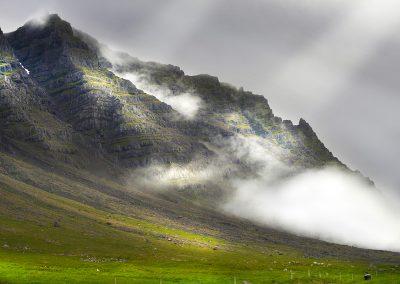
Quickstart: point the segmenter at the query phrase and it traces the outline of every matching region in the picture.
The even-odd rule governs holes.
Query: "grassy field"
[[[136,244],[140,247],[135,249],[130,246],[123,251],[118,249],[109,254],[100,247],[98,253],[90,249],[75,250],[71,253],[53,253],[33,252],[34,248],[27,245],[23,247],[2,249],[0,253],[0,283],[69,283],[73,282],[88,283],[233,283],[241,283],[245,281],[252,283],[358,283],[363,282],[362,278],[364,271],[369,270],[373,275],[373,282],[380,283],[400,283],[400,272],[397,266],[380,265],[372,268],[366,263],[356,263],[342,262],[330,259],[319,259],[315,260],[286,255],[282,256],[272,256],[257,252],[251,248],[243,248],[237,247],[230,251],[225,250],[217,251],[192,247],[177,247],[173,245],[151,246],[154,252],[142,245]],[[102,246],[103,242],[93,240],[92,246]],[[115,257],[115,252],[119,252],[119,256]]]
[[[306,258],[294,250],[276,245],[257,246],[231,243],[222,239],[196,234],[165,226],[155,225],[146,221],[101,212],[88,206],[70,204],[71,208],[67,211],[55,213],[59,221],[58,225],[43,220],[35,223],[2,217],[0,221],[0,283],[69,283],[73,282],[92,283],[230,283],[246,281],[254,283],[361,283],[364,271],[373,272],[374,282],[385,283],[400,283],[400,268],[395,265],[374,265],[364,262],[340,261],[336,259]]]
[[[241,283],[245,281],[252,283],[362,283],[364,271],[372,272],[374,283],[400,283],[400,268],[390,256],[390,263],[385,261],[386,254],[371,254],[365,250],[365,257],[351,260],[341,257],[308,257],[304,251],[283,242],[253,241],[251,237],[243,237],[243,241],[237,241],[212,226],[183,225],[154,208],[138,205],[146,199],[133,199],[129,202],[130,195],[119,197],[125,189],[109,180],[94,177],[80,170],[80,176],[72,170],[68,173],[50,172],[10,156],[0,155],[0,283]],[[169,210],[183,205],[172,203],[161,203]],[[239,226],[237,231],[244,236],[251,233]],[[183,214],[196,214],[194,208]],[[149,203],[156,204],[161,200],[155,199]],[[321,244],[321,251],[327,247]],[[190,220],[198,215],[190,215]],[[210,223],[219,221],[210,219]]]

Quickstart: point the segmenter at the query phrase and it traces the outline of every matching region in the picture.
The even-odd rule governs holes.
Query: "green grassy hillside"
[[[122,200],[120,193],[127,190],[125,185],[66,167],[61,171],[51,173],[22,159],[0,154],[0,283],[68,283],[75,282],[98,283],[196,283],[230,283],[246,281],[253,283],[354,283],[361,281],[364,271],[371,271],[374,275],[374,282],[393,283],[400,279],[399,256],[391,253],[360,250],[301,238],[291,237],[279,232],[265,232],[253,225],[224,216],[212,217],[203,214],[208,220],[190,223],[201,210],[194,205],[189,207],[189,201],[181,200],[172,208],[168,208],[170,204],[160,196],[148,194],[131,189]],[[231,235],[212,224],[221,221],[236,227],[238,235]],[[163,210],[156,205],[161,204],[167,208]],[[320,252],[327,254],[313,253],[313,249]],[[176,212],[183,215],[174,218]],[[12,171],[15,178],[9,177]]]

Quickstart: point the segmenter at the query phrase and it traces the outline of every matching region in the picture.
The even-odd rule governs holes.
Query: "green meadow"
[[[256,241],[258,233],[238,227],[237,231],[244,236],[240,241],[211,226],[192,225],[180,222],[143,202],[149,197],[145,193],[127,191],[126,187],[110,180],[94,176],[87,172],[66,167],[61,171],[50,171],[11,156],[0,155],[0,214],[0,283],[361,283],[366,270],[372,274],[374,283],[400,283],[400,269],[393,255],[382,252],[363,251],[364,256],[335,257],[322,255],[318,257],[308,256],[296,246],[285,244],[277,234],[277,241]],[[164,210],[176,210],[193,221],[197,218],[195,206],[182,200],[178,203],[159,203],[164,199],[152,196],[148,204],[161,204]],[[315,241],[314,248],[323,252],[328,246]],[[210,217],[209,223],[216,222]],[[298,238],[302,242],[308,241]]]

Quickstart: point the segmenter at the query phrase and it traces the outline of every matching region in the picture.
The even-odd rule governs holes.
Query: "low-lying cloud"
[[[166,86],[155,84],[149,80],[148,74],[140,72],[120,72],[113,68],[113,72],[122,78],[130,81],[139,89],[149,94],[154,96],[159,100],[169,105],[184,118],[190,120],[194,119],[198,113],[202,105],[202,99],[193,92],[189,91],[181,92],[173,91]],[[100,48],[101,55],[109,61],[114,66],[122,66],[135,59],[126,54],[113,50],[102,44],[99,48]]]
[[[149,94],[154,96],[161,101],[169,105],[186,119],[194,119],[202,105],[202,101],[200,97],[196,96],[193,92],[184,92],[174,93],[168,88],[163,86],[152,84],[150,83],[145,74],[135,73],[129,72],[131,73],[127,73],[117,74],[121,77],[130,81],[138,88]]]
[[[158,164],[136,169],[132,174],[131,179],[134,183],[142,188],[154,190],[182,189],[183,188],[200,186],[206,185],[210,181],[221,177],[218,173],[217,169],[214,164],[206,165],[201,161],[196,160],[186,165],[172,164],[168,165]]]
[[[297,234],[336,243],[367,248],[400,251],[400,215],[398,209],[378,191],[360,178],[336,168],[327,168],[318,170],[310,170],[274,184],[269,183],[269,177],[247,180],[238,180],[234,181],[235,192],[229,201],[223,205],[223,209],[235,215],[249,219],[258,223]]]
[[[162,189],[197,184],[208,186],[219,184],[226,189],[224,197],[219,201],[219,209],[223,212],[247,219],[258,224],[304,236],[335,243],[373,249],[400,251],[400,212],[395,205],[362,177],[346,170],[333,167],[306,170],[287,165],[284,158],[288,153],[277,145],[262,139],[237,136],[233,138],[219,139],[215,157],[207,162],[198,159],[186,165],[152,166],[143,170],[139,175],[141,182],[146,181],[148,186]]]
[[[300,170],[287,165],[282,160],[285,153],[275,147],[266,148],[264,144],[256,143],[263,140],[252,140],[244,139],[241,146],[252,155],[245,156],[251,162],[256,162],[262,166],[258,168],[258,175],[250,178],[233,178],[230,182],[233,188],[233,192],[229,199],[221,205],[223,210],[237,216],[246,218],[260,224],[294,233],[300,235],[336,243],[367,248],[400,251],[400,210],[378,190],[362,177],[346,170],[334,166],[318,169]]]

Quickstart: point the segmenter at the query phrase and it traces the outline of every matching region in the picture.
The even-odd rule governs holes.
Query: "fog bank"
[[[300,167],[289,166],[284,160],[288,153],[274,144],[256,137],[237,136],[227,139],[221,139],[213,142],[218,145],[215,158],[206,161],[199,158],[186,165],[154,165],[141,169],[131,181],[159,190],[167,190],[173,188],[190,188],[198,191],[201,185],[213,189],[216,185],[224,189],[224,197],[218,203],[218,207],[222,212],[244,218],[261,225],[278,229],[299,235],[336,243],[364,248],[396,251],[400,251],[400,211],[394,201],[389,200],[381,191],[370,184],[364,177],[344,169],[333,166],[317,169],[304,170]]]
[[[297,234],[336,243],[373,249],[400,251],[400,213],[397,206],[385,197],[375,188],[369,185],[363,180],[336,168],[328,168],[317,170],[310,170],[272,185],[268,176],[255,179],[234,181],[235,191],[230,200],[222,206],[224,210],[238,216],[246,218],[258,223]]]

